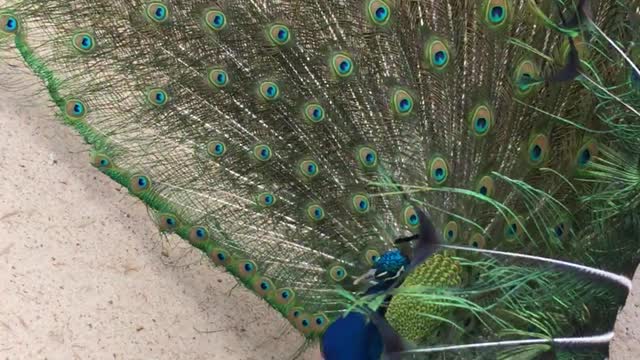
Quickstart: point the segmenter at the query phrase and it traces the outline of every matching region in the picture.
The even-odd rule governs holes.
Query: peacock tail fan
[[[455,249],[443,250],[412,269],[399,287],[384,293],[387,298],[363,293],[376,280],[358,281],[371,269],[401,268],[412,249],[409,243],[396,252],[394,240],[419,232],[420,223],[416,207],[427,210],[444,244],[538,255],[628,273],[639,260],[640,142],[639,0],[560,1],[542,0],[250,0],[244,1],[25,0],[8,3],[0,12],[0,44],[21,58],[43,82],[62,121],[76,129],[92,147],[91,163],[148,205],[161,232],[178,234],[283,314],[312,342],[334,321],[359,304],[385,308],[387,321],[407,340],[417,345],[463,344],[501,339],[569,337],[608,331],[625,294],[614,286],[556,267]],[[547,344],[499,349],[503,358],[541,358],[557,350]],[[560,350],[557,358],[598,358],[602,352]],[[478,350],[478,354],[495,356],[497,350]]]

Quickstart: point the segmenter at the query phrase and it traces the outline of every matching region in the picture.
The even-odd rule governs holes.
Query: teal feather
[[[319,338],[334,320],[364,304],[390,312],[391,326],[417,346],[531,337],[569,336],[607,329],[623,296],[603,282],[589,282],[565,270],[492,258],[466,251],[442,251],[400,278],[391,300],[364,293],[378,279],[364,276],[394,247],[394,240],[413,234],[420,228],[414,205],[427,209],[443,243],[548,256],[627,274],[639,260],[639,227],[635,214],[640,204],[638,53],[637,22],[639,1],[486,0],[473,2],[412,0],[91,1],[21,0],[0,11],[0,45],[14,48],[42,80],[65,123],[75,127],[93,147],[92,164],[150,206],[160,231],[179,234],[288,318],[311,341]],[[548,346],[510,349],[500,355],[533,358],[551,350]],[[572,75],[568,82],[553,81],[558,73]],[[412,253],[410,244],[400,245],[403,255]],[[416,333],[416,329],[430,329],[435,333]],[[385,275],[400,275],[395,267]]]

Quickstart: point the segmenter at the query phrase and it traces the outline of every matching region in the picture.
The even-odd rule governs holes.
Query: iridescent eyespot
[[[492,111],[485,105],[479,105],[474,107],[470,114],[469,119],[471,128],[475,136],[479,137],[484,136],[488,134],[493,125],[494,120]]]
[[[457,223],[454,221],[449,221],[445,226],[443,229],[443,236],[446,242],[448,243],[452,243],[456,241],[459,232],[459,228]]]
[[[272,101],[277,100],[280,96],[280,90],[277,84],[273,82],[269,81],[264,81],[266,82],[261,83],[259,88],[259,92],[263,99],[267,100],[268,101]]]
[[[14,34],[18,32],[20,25],[19,20],[15,16],[11,14],[5,13],[4,14],[0,13],[0,21],[1,31],[6,34]]]
[[[97,154],[93,156],[92,162],[93,166],[100,169],[101,170],[108,169],[112,167],[112,164],[109,158],[105,155],[99,154]]]
[[[570,223],[567,221],[563,221],[554,226],[552,230],[553,235],[556,239],[561,240],[567,239],[569,237],[571,229]]]
[[[488,176],[483,176],[478,182],[476,186],[476,192],[477,192],[485,196],[490,197],[493,195],[494,191],[494,181],[492,177],[487,175]]]
[[[369,199],[366,195],[362,194],[357,194],[352,197],[351,202],[353,208],[355,212],[362,214],[367,213],[370,209],[370,203]]]
[[[167,92],[164,90],[160,88],[154,88],[150,90],[149,90],[147,94],[147,98],[151,104],[157,107],[159,107],[163,106],[167,103],[169,98]]]
[[[208,240],[209,235],[207,229],[201,226],[193,226],[189,231],[189,241],[194,242],[200,242]]]
[[[302,312],[296,320],[295,324],[297,329],[303,333],[303,334],[307,335],[312,333],[314,329],[312,325],[312,321],[311,316],[307,313]]]
[[[323,220],[325,216],[325,211],[320,205],[314,204],[307,206],[306,212],[308,217],[313,221],[317,222]]]
[[[216,88],[222,88],[226,87],[229,83],[229,78],[228,74],[225,70],[219,69],[214,69],[209,71],[208,78],[209,83]]]
[[[336,266],[331,267],[329,271],[329,276],[330,274],[331,279],[337,282],[341,282],[343,280],[347,277],[347,273],[346,269],[342,266],[338,265],[334,265]]]
[[[257,268],[256,264],[252,261],[248,260],[244,260],[237,263],[237,274],[241,279],[245,280],[250,278],[257,272]]]
[[[287,26],[280,24],[275,24],[270,27],[268,31],[269,38],[274,45],[280,46],[285,45],[289,42],[291,38],[291,34],[289,29]]]
[[[342,78],[345,78],[351,75],[353,72],[354,65],[352,59],[347,55],[343,53],[338,53],[332,57],[331,63],[331,67],[335,75]]]
[[[160,2],[153,2],[148,4],[146,9],[146,13],[149,18],[153,21],[157,23],[163,23],[168,19],[169,15],[169,11],[166,5]]]
[[[292,303],[295,299],[295,293],[292,289],[286,288],[282,288],[284,289],[277,289],[275,292],[275,299],[278,304],[283,305],[287,305]]]
[[[67,118],[74,120],[80,120],[84,118],[87,110],[84,102],[78,99],[68,99],[65,104],[65,114]]]
[[[548,152],[550,147],[548,139],[544,134],[538,134],[533,137],[529,144],[528,149],[528,159],[530,164],[534,166],[538,166],[544,163],[547,157]]]
[[[391,9],[387,3],[381,0],[370,0],[367,9],[369,17],[372,22],[377,25],[385,25],[389,21],[391,13]]]
[[[378,165],[378,156],[375,150],[367,146],[363,146],[358,148],[357,155],[357,159],[360,165],[366,169],[370,170],[375,169]]]
[[[509,0],[486,0],[482,8],[483,14],[482,18],[485,23],[492,29],[498,29],[504,27],[510,15],[509,13],[511,8]]]
[[[299,170],[302,175],[307,178],[312,178],[316,176],[319,172],[319,168],[317,163],[315,161],[311,160],[303,160],[299,165]]]
[[[258,160],[264,162],[270,160],[272,156],[272,152],[270,147],[267,145],[258,145],[254,147],[253,152],[254,157]]]
[[[276,202],[277,200],[275,196],[271,193],[266,192],[260,194],[256,197],[256,201],[259,206],[265,208],[273,206]]]
[[[365,261],[369,266],[372,266],[376,264],[380,258],[380,253],[376,250],[370,249],[366,251],[364,255]]]
[[[430,163],[430,167],[429,165],[431,179],[438,185],[443,184],[447,180],[448,176],[448,166],[445,160],[441,157],[435,157]]]
[[[223,156],[226,153],[227,149],[225,143],[220,141],[211,141],[207,146],[207,151],[210,156],[218,158]]]
[[[469,242],[469,246],[476,248],[483,249],[486,247],[486,240],[484,236],[479,233],[475,233],[470,237]]]
[[[412,205],[408,205],[404,207],[403,214],[403,218],[402,218],[405,225],[413,229],[417,228],[420,224],[418,215]]]
[[[411,113],[414,105],[414,101],[411,95],[407,91],[403,90],[396,90],[393,95],[392,99],[392,103],[393,109],[398,115],[407,115]]]
[[[272,294],[275,289],[274,288],[273,282],[269,279],[265,277],[259,277],[253,281],[253,290],[259,295],[263,297],[265,297],[271,294]]]
[[[223,29],[227,26],[227,22],[225,14],[219,10],[211,9],[206,12],[205,16],[205,20],[207,25],[210,29],[215,31],[219,31]]]
[[[141,175],[135,175],[130,178],[129,186],[130,190],[134,193],[139,193],[150,189],[151,187],[151,183],[147,176]]]
[[[305,117],[308,120],[314,123],[318,123],[322,121],[325,117],[325,113],[324,109],[320,104],[316,103],[308,103],[305,107],[304,111]]]
[[[450,53],[447,45],[442,41],[436,38],[431,37],[426,43],[424,53],[425,58],[428,68],[436,71],[440,71],[446,68],[450,61]]]
[[[318,314],[316,314],[312,316],[312,324],[313,330],[317,333],[321,333],[326,329],[330,322],[327,316],[322,313]]]
[[[598,155],[598,145],[596,141],[590,140],[583,145],[578,152],[576,156],[576,163],[579,168],[585,168],[590,164],[594,157]]]
[[[90,53],[94,49],[95,45],[95,41],[93,36],[88,33],[84,32],[82,33],[78,33],[73,36],[72,40],[72,44],[75,49],[82,53]]]
[[[517,66],[514,78],[516,95],[523,97],[528,95],[537,87],[539,83],[540,73],[538,67],[532,62],[528,60],[524,60]]]
[[[522,219],[510,219],[506,224],[504,230],[504,235],[508,241],[509,240],[522,239],[524,232]]]
[[[229,264],[231,260],[231,257],[228,252],[222,249],[217,248],[213,248],[209,254],[210,259],[217,265],[221,266],[225,266]]]
[[[161,231],[171,232],[175,230],[178,226],[178,222],[177,218],[173,215],[169,214],[162,214],[158,216],[157,223]]]
[[[297,320],[304,314],[304,309],[300,307],[291,307],[287,312],[287,318],[291,323],[296,324]]]

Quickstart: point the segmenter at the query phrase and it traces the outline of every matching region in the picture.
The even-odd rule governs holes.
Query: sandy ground
[[[91,167],[86,152],[88,148],[75,133],[55,120],[46,96],[23,96],[0,86],[0,295],[0,358],[7,359],[287,359],[305,342],[282,317],[242,287],[237,287],[234,278],[210,265],[180,240],[162,238],[149,218],[143,204],[127,195],[127,191]],[[617,324],[617,338],[612,347],[612,359],[640,359],[640,293],[636,290],[636,295],[630,299]],[[304,355],[303,359],[319,359],[317,350],[313,349]],[[636,289],[640,288],[640,272],[636,277]],[[5,80],[0,72],[0,84],[6,84]],[[36,86],[22,92],[33,92]]]

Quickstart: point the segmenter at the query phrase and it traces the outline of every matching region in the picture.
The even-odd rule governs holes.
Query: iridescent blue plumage
[[[375,325],[367,319],[365,315],[356,312],[352,312],[343,317],[334,321],[331,326],[327,329],[322,338],[321,350],[324,358],[327,360],[379,360],[383,350],[383,344],[382,339]]]

